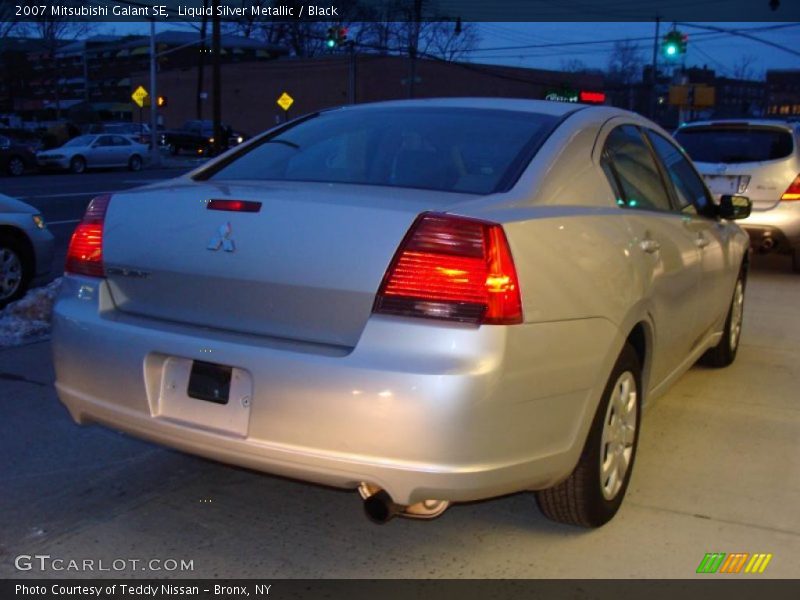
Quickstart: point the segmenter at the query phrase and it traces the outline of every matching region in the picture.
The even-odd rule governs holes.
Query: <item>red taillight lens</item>
[[[793,201],[800,200],[800,173],[795,178],[790,185],[782,195],[781,198],[782,201]]]
[[[102,250],[104,221],[107,209],[112,196],[108,194],[95,197],[89,204],[82,220],[72,235],[67,254],[65,270],[69,273],[101,277],[105,277]]]
[[[215,199],[209,201],[207,205],[207,210],[213,210],[239,212],[259,212],[261,208],[262,204],[261,202],[240,200],[223,200]]]
[[[380,313],[451,320],[481,324],[513,324],[523,322],[518,279],[505,234],[500,225],[472,219],[425,212],[415,221],[398,250],[385,276],[376,299],[374,311]]]

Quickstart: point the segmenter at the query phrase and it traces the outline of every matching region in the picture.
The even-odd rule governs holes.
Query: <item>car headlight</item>
[[[241,144],[242,143],[244,138],[242,136],[238,136],[237,139],[237,143]]]
[[[42,216],[38,214],[36,214],[32,216],[33,221],[36,227],[43,230],[46,226],[45,222]]]
[[[208,138],[209,143],[214,143],[214,137],[209,137],[211,138]]]

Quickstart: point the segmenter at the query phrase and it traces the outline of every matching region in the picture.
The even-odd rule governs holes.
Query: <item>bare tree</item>
[[[561,61],[561,71],[569,73],[585,73],[588,69],[587,64],[578,59],[571,59],[567,60],[563,59]]]
[[[746,80],[751,79],[756,79],[756,70],[753,65],[757,62],[757,57],[748,53],[747,55],[742,55],[734,64],[731,70],[732,77],[736,79]]]
[[[616,41],[609,59],[607,72],[609,81],[622,86],[628,86],[640,79],[644,62],[640,46],[630,40]]]
[[[51,17],[39,17],[35,20],[27,23],[21,24],[20,29],[25,35],[29,35],[39,40],[40,47],[51,60],[63,44],[89,35],[94,29],[94,23],[73,21],[67,18]],[[53,71],[53,90],[56,107],[56,118],[59,119],[61,115],[60,104],[59,72]],[[88,85],[88,81],[83,84]]]
[[[0,40],[7,38],[19,23],[13,19],[16,11],[15,7],[12,3],[0,2]]]
[[[434,21],[421,24],[420,32],[419,49],[422,54],[439,58],[449,61],[455,61],[463,58],[478,46],[481,38],[476,24],[445,21]]]

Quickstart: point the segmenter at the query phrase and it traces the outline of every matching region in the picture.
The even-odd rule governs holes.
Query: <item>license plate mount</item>
[[[232,371],[232,367],[201,361],[194,360],[192,365],[187,388],[187,394],[190,398],[225,405],[229,401]]]

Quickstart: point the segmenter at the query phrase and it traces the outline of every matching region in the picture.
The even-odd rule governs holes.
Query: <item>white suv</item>
[[[754,248],[763,252],[779,252],[792,255],[794,272],[800,272],[800,124],[786,121],[762,120],[721,120],[692,123],[679,128],[675,137],[692,159],[712,192],[718,197],[724,194],[744,194],[753,202],[751,217],[738,222],[749,234]]]

